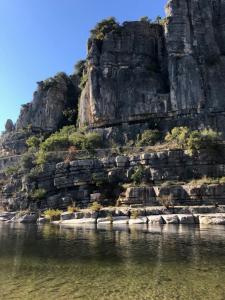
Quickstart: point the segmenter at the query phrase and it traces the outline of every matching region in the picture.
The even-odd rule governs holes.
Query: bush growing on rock
[[[138,140],[136,144],[138,147],[147,146],[153,146],[162,139],[162,135],[159,130],[145,130],[141,135],[141,136]]]
[[[151,23],[151,18],[150,20],[148,16],[144,16],[140,18],[139,21],[142,22],[146,22]]]
[[[45,152],[59,150],[65,150],[68,148],[69,144],[69,135],[70,135],[77,130],[76,129],[75,126],[71,125],[69,126],[65,126],[57,132],[54,133],[49,136],[45,141],[40,144],[40,150]]]
[[[38,149],[39,146],[41,142],[40,138],[39,138],[36,136],[32,136],[30,137],[26,140],[27,147],[28,146],[30,148]]]
[[[89,150],[91,150],[99,148],[102,146],[103,146],[103,141],[102,137],[99,133],[95,132],[90,132],[86,134],[85,137],[83,148]]]
[[[17,174],[19,172],[21,167],[20,164],[18,164],[16,165],[7,167],[4,171],[4,173],[8,176],[12,176],[10,175]]]
[[[86,60],[80,60],[75,64],[74,68],[75,70],[75,74],[81,78],[82,77],[84,72],[86,69]]]
[[[169,134],[168,132],[165,138],[165,141],[174,143],[174,144],[183,149],[187,149],[188,153],[191,155],[196,154],[202,151],[206,151],[209,154],[214,154],[219,152],[220,148],[221,134],[211,129],[198,130],[192,131],[189,128],[185,127],[174,127]]]
[[[166,138],[165,136],[165,141],[167,142],[171,142],[182,148],[185,148],[187,145],[188,139],[190,135],[190,131],[189,128],[185,127],[176,127],[172,129],[171,132],[167,133]]]
[[[41,161],[45,161],[45,157],[44,157],[47,152],[54,151],[59,151],[66,150],[73,145],[78,150],[92,150],[99,147],[103,146],[103,141],[102,137],[99,133],[95,132],[88,132],[84,129],[76,129],[75,126],[65,126],[59,131],[49,136],[45,141],[40,144],[40,149],[38,155],[37,154],[39,163],[41,163]]]
[[[61,133],[57,133],[53,134],[48,138],[41,144],[41,150],[46,151],[53,151],[58,150],[67,149],[69,145],[68,142],[68,137],[60,134]]]
[[[67,212],[70,213],[78,212],[79,210],[79,208],[74,205],[69,206],[67,208]]]
[[[212,130],[213,129],[205,129],[201,131],[192,131],[187,141],[187,146],[188,152],[192,155],[199,152],[199,151],[204,150],[213,154],[213,152],[217,152],[221,149],[220,148],[219,142],[221,141],[221,134]]]
[[[103,40],[108,33],[118,28],[119,26],[119,25],[114,17],[111,17],[107,19],[103,19],[101,22],[97,23],[97,24],[93,30],[91,30],[91,34],[92,38],[95,38],[99,40]]]
[[[47,209],[49,210],[44,211],[44,216],[51,221],[55,221],[60,220],[60,216],[62,213],[62,211],[57,209],[56,210],[52,209]]]
[[[83,133],[77,132],[72,133],[69,137],[69,140],[70,144],[80,150],[81,149],[82,149],[85,142],[85,135]]]
[[[43,168],[42,164],[38,165],[37,165],[31,169],[29,173],[28,172],[27,177],[31,179],[35,179],[37,177],[43,172]]]
[[[89,208],[91,209],[89,210],[92,210],[94,212],[98,212],[102,207],[102,205],[100,204],[96,201],[92,203]]]
[[[40,150],[36,155],[36,159],[35,161],[37,165],[41,165],[46,163],[48,159],[48,153],[44,152],[46,151]]]
[[[135,185],[138,185],[142,183],[145,178],[145,174],[146,176],[144,168],[141,166],[139,166],[134,172],[131,177],[131,179]]]
[[[39,189],[35,189],[30,195],[30,197],[34,200],[40,200],[45,198],[46,194],[46,190],[42,188],[37,188]]]

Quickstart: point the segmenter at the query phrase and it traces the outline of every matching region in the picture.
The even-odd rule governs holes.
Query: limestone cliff
[[[38,83],[38,89],[34,93],[32,102],[27,104],[23,105],[21,110],[20,115],[16,123],[16,130],[24,129],[30,126],[35,130],[40,130],[44,132],[46,131],[53,132],[62,126],[65,117],[63,113],[70,108],[76,110],[77,108],[78,97],[79,93],[77,76],[68,76],[64,73],[59,73],[54,77]]]
[[[146,121],[151,128],[155,124],[161,129],[166,129],[178,125],[187,125],[197,128],[209,126],[224,132],[225,92],[225,10],[225,1],[217,0],[168,0],[166,7],[167,19],[163,25],[144,22],[127,22],[115,30],[106,34],[105,38],[100,41],[92,37],[88,42],[87,73],[88,79],[80,100],[80,109],[79,116],[81,125],[86,124],[96,127],[116,125],[135,122],[141,124]]]
[[[91,37],[88,43],[88,81],[82,93],[80,101],[80,124],[87,124],[104,125],[117,124],[123,122],[137,120],[155,113],[164,113],[168,111],[169,100],[167,70],[167,57],[166,53],[163,28],[159,25],[143,21],[141,22],[127,22],[115,30],[107,34],[102,41]]]
[[[33,134],[42,133],[52,133],[59,129],[64,125],[75,124],[76,122],[78,107],[78,99],[80,94],[79,83],[79,76],[74,75],[68,76],[64,73],[58,73],[57,75],[44,81],[38,82],[38,88],[34,93],[32,102],[22,105],[20,115],[14,127],[14,125],[11,120],[7,120],[5,127],[5,131],[0,138],[0,156],[18,154],[22,154],[27,150],[26,143],[26,139]]]

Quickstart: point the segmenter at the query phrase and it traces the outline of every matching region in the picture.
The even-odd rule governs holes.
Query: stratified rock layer
[[[99,156],[95,158],[82,159],[66,162],[63,155],[60,163],[47,163],[39,171],[27,173],[27,169],[25,173],[13,174],[4,185],[0,194],[0,206],[13,210],[32,208],[39,208],[43,209],[48,207],[65,209],[74,202],[77,206],[86,207],[96,201],[100,202],[104,205],[113,205],[118,204],[127,206],[131,205],[150,206],[178,206],[187,205],[191,206],[198,205],[213,205],[216,207],[225,203],[225,185],[224,181],[215,183],[201,183],[189,182],[194,178],[201,178],[204,176],[216,178],[224,177],[225,163],[224,155],[219,161],[213,161],[208,157],[197,156],[194,158],[187,155],[181,150],[166,151],[147,153],[127,156]],[[134,184],[132,176],[140,167],[143,172],[142,184],[138,186]],[[31,197],[34,190],[44,189],[46,194],[44,199],[34,200]],[[4,167],[6,162],[0,160]]]

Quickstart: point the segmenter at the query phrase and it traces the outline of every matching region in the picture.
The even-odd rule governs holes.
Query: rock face
[[[51,132],[55,131],[63,125],[64,118],[63,112],[67,109],[71,108],[75,110],[77,109],[78,98],[79,94],[78,84],[76,76],[69,77],[63,73],[59,73],[54,77],[38,83],[38,88],[33,97],[33,101],[27,104],[23,105],[21,110],[20,115],[16,123],[16,131],[30,127],[34,130],[46,131]]]
[[[86,124],[96,127],[107,127],[129,123],[130,124],[138,123],[142,126],[143,122],[147,122],[148,127],[158,127],[165,130],[175,126],[187,125],[194,128],[209,126],[225,133],[224,125],[225,99],[225,24],[224,20],[225,14],[225,2],[220,0],[168,0],[166,8],[167,18],[165,25],[153,24],[146,22],[127,22],[115,30],[107,34],[105,38],[101,41],[91,38],[88,44],[87,73],[88,79],[80,100],[79,120],[81,125]]]
[[[181,113],[185,113],[205,111],[208,112],[224,112],[225,108],[225,103],[224,99],[225,93],[225,83],[224,79],[225,73],[225,23],[224,19],[225,15],[225,2],[218,0],[179,0],[169,0],[166,9],[168,20],[166,27],[166,39],[168,55],[168,66],[170,82],[170,92],[171,106],[172,110]]]
[[[10,119],[9,118],[6,122],[5,127],[6,132],[12,132],[15,128],[12,120]]]
[[[168,99],[168,82],[166,66],[166,54],[164,38],[164,32],[162,26],[141,21],[143,22],[127,22],[107,35],[102,41],[92,38],[88,42],[88,80],[85,89],[83,90],[80,102],[80,124],[94,124],[103,125],[115,124],[123,122],[139,120],[144,115],[160,112],[164,113],[167,111]]]

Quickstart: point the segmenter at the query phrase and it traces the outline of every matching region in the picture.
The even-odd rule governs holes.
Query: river
[[[84,227],[68,228],[49,225],[38,226],[34,225],[10,224],[0,223],[0,299],[9,300],[60,299],[121,300],[157,300],[184,300],[188,299],[199,300],[225,300],[225,226],[206,227],[177,225],[168,225],[153,227],[141,226],[129,227],[104,227],[98,228]]]

